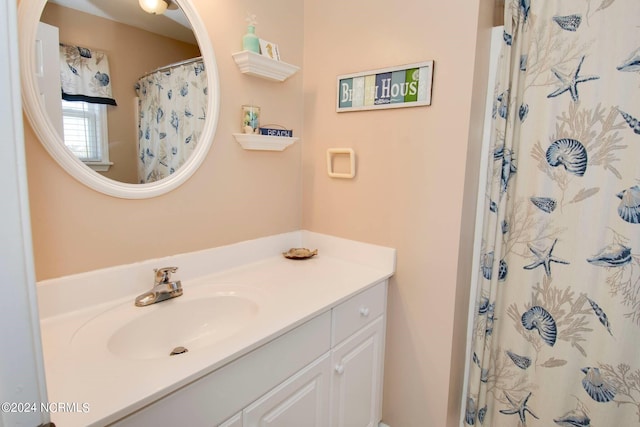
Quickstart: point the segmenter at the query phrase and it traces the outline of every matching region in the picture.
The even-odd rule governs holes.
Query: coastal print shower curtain
[[[135,88],[139,99],[138,168],[138,179],[140,183],[147,183],[156,181],[172,174],[186,161],[197,145],[205,121],[207,97],[207,80],[203,60],[198,61],[173,67],[144,76],[137,83]]]
[[[464,421],[465,425],[508,427],[526,426],[619,427],[640,426],[640,122],[640,0],[506,0],[505,25],[494,101],[492,137],[478,288],[470,354],[471,360]]]

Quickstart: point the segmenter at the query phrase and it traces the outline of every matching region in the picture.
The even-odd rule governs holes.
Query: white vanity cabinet
[[[220,247],[50,280],[37,284],[49,400],[63,402],[88,402],[91,411],[52,413],[52,422],[67,427],[145,427],[152,426],[234,427],[377,427],[381,417],[382,380],[388,279],[395,273],[396,250],[301,230]],[[134,297],[147,289],[146,279],[155,267],[170,265],[180,266],[185,296],[142,309],[133,306]],[[318,255],[304,261],[282,258],[283,249],[298,247],[318,248]],[[199,332],[202,323],[221,329],[211,336]],[[112,345],[114,336],[131,338],[125,347]],[[189,351],[169,358],[168,352],[179,344]],[[158,327],[159,319],[171,327]],[[155,345],[159,349],[150,353],[145,351]],[[194,308],[204,301],[204,310]],[[134,293],[131,282],[138,283]],[[243,309],[234,308],[237,301]]]
[[[353,297],[332,309],[331,316],[332,329],[331,336],[331,350],[240,412],[218,426],[221,427],[372,427],[377,426],[381,419],[382,385],[387,281],[383,281]]]
[[[167,395],[160,395],[151,403],[109,425],[120,427],[172,426],[181,425],[196,427],[376,427],[381,419],[381,409],[387,280],[382,280],[347,298],[336,302],[288,327],[285,332],[211,372],[195,378],[189,383]],[[191,362],[190,352],[171,360],[176,364]]]
[[[237,427],[375,427],[381,419],[381,407],[386,295],[387,284],[386,280],[369,288],[242,357],[113,424],[119,427],[165,426],[173,425]]]

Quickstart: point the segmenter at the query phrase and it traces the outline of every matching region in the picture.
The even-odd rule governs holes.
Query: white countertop
[[[61,412],[52,414],[52,421],[61,426],[95,426],[108,424],[211,372],[279,336],[374,284],[391,276],[395,270],[395,250],[304,231],[298,231],[203,251],[91,272],[38,283],[40,312],[48,314],[41,322],[48,394],[48,401],[76,405],[78,412]],[[130,306],[132,310],[146,310],[132,306],[135,296],[150,289],[153,281],[153,267],[164,267],[174,265],[180,268],[174,277],[181,280],[185,297],[208,285],[238,286],[257,290],[260,295],[260,310],[250,325],[216,344],[174,357],[143,360],[124,359],[108,351],[106,342],[83,348],[70,344],[75,332],[90,319],[115,307]],[[285,259],[281,254],[292,247],[318,248],[318,256],[302,261]],[[144,275],[146,280],[126,280]],[[172,300],[154,305],[159,308]]]

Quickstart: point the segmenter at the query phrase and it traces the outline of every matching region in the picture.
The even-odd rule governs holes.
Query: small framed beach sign
[[[359,111],[366,110],[424,106],[431,104],[431,95],[434,61],[425,61],[417,63],[337,76],[337,112]]]

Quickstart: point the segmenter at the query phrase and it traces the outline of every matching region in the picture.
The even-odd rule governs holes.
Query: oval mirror
[[[190,144],[179,167],[168,168],[167,176],[154,180],[153,172],[145,171],[145,179],[134,181],[144,183],[123,182],[109,178],[86,165],[65,143],[60,123],[50,118],[39,80],[42,73],[43,56],[52,52],[42,49],[42,42],[38,35],[41,18],[47,4],[47,0],[20,0],[18,18],[20,37],[20,58],[22,74],[22,97],[26,116],[34,131],[46,150],[65,171],[82,183],[95,190],[116,197],[135,199],[155,197],[173,190],[190,178],[204,160],[213,141],[219,114],[219,82],[215,55],[205,27],[189,0],[170,0],[170,6],[177,5],[190,25],[202,58],[200,63],[206,71],[206,82],[196,86],[205,91],[206,97],[202,100],[207,106],[196,112],[180,111],[178,115],[170,113],[170,108],[156,108],[152,120],[167,122],[167,126],[176,128],[186,114],[193,114],[201,124],[198,138],[187,137],[179,143]],[[151,150],[139,145],[139,141],[153,133],[166,143],[172,136],[166,130],[154,128],[144,128],[138,122],[125,143],[134,145],[131,151],[136,158],[131,163],[138,164],[153,157],[163,158],[167,153],[176,154],[175,143]],[[118,83],[130,89],[130,96],[116,102],[136,104],[137,112],[131,122],[144,115],[144,107],[137,97],[140,93],[141,80]],[[160,67],[160,74],[181,64],[171,63],[161,67],[156,65],[148,67],[139,77],[147,79],[153,70]],[[139,20],[168,19],[164,16],[148,14],[139,9],[134,12],[141,14]],[[139,8],[137,0],[109,0],[113,4],[126,2]],[[100,3],[93,0],[81,0],[98,9]],[[115,72],[112,81],[113,85],[117,84]],[[180,62],[192,64],[192,59]],[[101,46],[87,46],[99,50]],[[140,171],[136,171],[136,177],[142,176]],[[106,109],[119,107],[108,105]],[[131,48],[125,43],[123,48]],[[57,45],[55,55],[59,55]],[[173,98],[170,92],[168,98]]]

